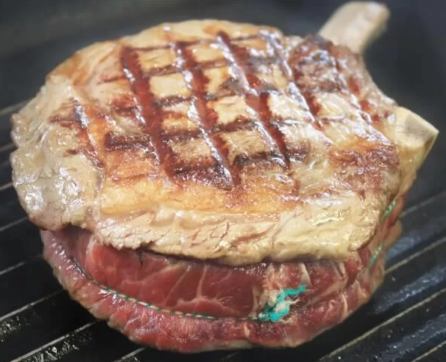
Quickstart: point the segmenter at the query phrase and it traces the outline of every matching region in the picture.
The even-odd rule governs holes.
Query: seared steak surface
[[[285,261],[300,257],[346,259],[371,239],[388,204],[408,189],[415,175],[414,152],[400,144],[395,129],[395,104],[378,90],[371,80],[359,55],[318,37],[286,37],[274,28],[207,20],[161,25],[132,36],[93,45],[77,53],[52,72],[37,97],[13,117],[13,137],[18,147],[12,157],[14,185],[31,220],[43,229],[56,230],[72,225],[87,229],[103,244],[136,249],[143,246],[159,253],[217,260],[221,263],[240,265],[266,260]]]

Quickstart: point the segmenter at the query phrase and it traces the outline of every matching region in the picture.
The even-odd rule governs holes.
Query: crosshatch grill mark
[[[139,121],[142,131],[150,137],[150,144],[153,148],[157,161],[162,164],[169,177],[171,174],[168,159],[168,146],[163,141],[161,133],[163,117],[162,108],[154,106],[155,97],[150,88],[149,83],[144,79],[142,70],[139,63],[138,56],[135,50],[127,47],[122,50],[121,59],[124,73],[130,84],[136,99],[137,105],[136,116]]]
[[[218,186],[227,189],[233,189],[240,181],[240,167],[247,164],[265,161],[278,163],[283,168],[289,168],[289,158],[283,136],[275,124],[268,103],[269,93],[279,91],[275,89],[262,89],[263,82],[256,74],[256,66],[287,62],[275,51],[273,56],[258,57],[250,54],[248,50],[235,42],[242,40],[260,39],[269,43],[269,39],[261,34],[231,39],[225,32],[219,32],[216,39],[211,41],[183,42],[172,42],[169,46],[148,48],[123,48],[121,57],[122,67],[137,101],[136,107],[120,111],[133,113],[140,122],[141,131],[148,137],[124,137],[114,134],[109,134],[106,139],[106,149],[123,149],[138,148],[143,144],[153,149],[159,163],[169,177],[175,177],[184,172],[204,172],[203,168],[213,167],[212,173]],[[228,147],[221,135],[240,130],[250,130],[260,132],[270,151],[260,153],[268,157],[262,160],[258,153],[251,155],[236,155],[233,166],[228,163]],[[215,100],[240,94],[244,96],[247,104],[254,112],[252,119],[237,120],[226,125],[218,125],[218,113],[207,105],[208,100]],[[203,138],[211,152],[214,162],[200,162],[195,165],[186,165],[182,162],[176,162],[172,151],[168,145],[168,141],[179,141]],[[163,113],[163,106],[175,104],[189,102],[196,116],[193,120],[198,128],[194,130],[177,130],[169,132],[162,129]],[[168,99],[157,99],[150,89],[150,78],[154,76],[174,74],[180,71],[192,95],[188,97],[173,96]],[[233,80],[232,89],[221,94],[208,94],[205,88],[209,81],[204,72],[207,69],[214,69],[226,66],[233,67],[240,76]],[[159,49],[173,49],[176,59],[175,64],[144,72],[137,57],[137,50],[151,51]],[[224,58],[211,61],[198,62],[188,47],[192,44],[204,44],[217,44],[224,54]]]
[[[243,83],[246,102],[248,106],[256,112],[258,120],[255,123],[256,127],[260,132],[272,151],[275,155],[274,159],[283,167],[289,167],[289,161],[283,136],[279,130],[270,123],[272,116],[268,105],[269,93],[264,91],[262,88],[264,84],[260,78],[256,75],[254,67],[248,64],[253,60],[248,50],[245,48],[233,43],[227,34],[223,32],[219,32],[218,37],[224,49],[224,53],[229,59],[239,76],[240,81]]]
[[[281,130],[291,120],[271,113],[269,102],[271,94],[285,94],[295,101],[308,115],[294,121],[312,124],[316,131],[325,132],[318,115],[318,107],[315,94],[321,91],[331,91],[310,86],[301,78],[310,75],[300,67],[317,54],[326,53],[319,66],[336,73],[337,77],[333,82],[348,92],[350,88],[337,64],[336,56],[330,53],[329,46],[317,39],[304,39],[292,53],[286,55],[280,39],[262,30],[257,35],[231,39],[227,34],[220,31],[213,40],[191,42],[171,41],[167,46],[147,48],[122,48],[120,65],[134,95],[135,104],[112,108],[119,114],[136,118],[143,135],[122,135],[111,132],[105,136],[105,151],[136,149],[145,148],[147,157],[155,157],[156,162],[169,178],[175,180],[197,180],[229,191],[241,182],[241,172],[244,166],[266,162],[278,164],[289,176],[291,162],[304,162],[310,150],[308,143],[296,147],[288,145]],[[229,155],[230,149],[224,135],[239,131],[255,132],[260,135],[267,146],[266,150]],[[226,124],[218,123],[218,113],[207,102],[235,96],[244,97],[249,117],[239,117]],[[175,94],[169,96],[159,97],[151,90],[151,77],[165,76],[180,73],[190,94],[184,95]],[[169,48],[174,56],[174,63],[155,69],[143,70],[138,55],[141,49],[145,52]],[[183,103],[190,107],[187,116],[197,127],[189,128],[163,128],[163,121],[172,111],[167,109]],[[190,160],[173,150],[176,144],[202,140],[209,151],[208,155]],[[261,78],[259,67],[275,65],[287,83],[285,90],[278,89]],[[190,44],[213,44],[223,53],[218,59],[197,61]],[[230,77],[212,94],[207,89],[209,81],[206,70],[228,67]],[[269,51],[265,54],[251,52],[249,46],[241,45],[238,40],[262,40]],[[350,94],[356,99],[358,95]],[[309,56],[305,54],[310,49]]]
[[[364,109],[364,101],[358,91],[359,86],[349,73],[338,61],[337,48],[330,43],[316,36],[309,36],[303,40],[286,55],[280,37],[263,30],[254,35],[232,39],[224,32],[217,33],[214,39],[193,42],[173,41],[162,47],[142,48],[122,47],[120,56],[122,76],[99,80],[105,82],[122,79],[127,81],[132,92],[132,102],[115,102],[112,106],[117,115],[130,118],[137,123],[143,135],[105,132],[104,151],[133,150],[144,150],[144,157],[151,157],[172,181],[189,180],[231,190],[240,184],[243,169],[248,165],[275,164],[282,168],[282,172],[288,176],[292,175],[291,162],[305,162],[311,151],[311,144],[306,140],[297,145],[287,142],[282,130],[293,124],[308,123],[318,132],[325,134],[325,127],[331,120],[318,115],[321,108],[317,94],[335,92],[344,95],[365,122],[369,123],[385,116],[373,114],[374,109]],[[208,103],[231,97],[243,98],[249,115],[240,115],[228,123],[219,123],[217,111]],[[168,76],[172,74],[181,75],[188,89],[187,93],[159,96],[151,88],[151,77]],[[144,70],[140,62],[138,51],[148,52],[161,49],[169,49],[174,58],[171,64],[155,69]],[[296,102],[303,112],[300,118],[273,115],[268,102],[272,97],[285,95]],[[240,131],[263,137],[264,150],[237,152],[237,146],[230,143],[231,133]],[[217,59],[197,61],[190,44],[211,44],[222,53]],[[211,92],[206,89],[212,79],[208,79],[207,70],[226,67],[231,75],[219,87]],[[81,136],[89,132],[82,129],[72,102],[72,114],[66,117],[55,116],[49,121],[80,131]],[[271,71],[273,65],[286,82],[285,88],[275,86],[262,79],[261,69],[265,67]],[[186,116],[196,126],[186,128],[176,125],[167,128],[162,125],[170,116],[174,119],[180,115]],[[102,166],[94,153],[94,147],[87,144],[86,148],[70,150],[69,154],[76,154],[82,151],[98,166]],[[180,151],[189,142],[195,142],[204,150],[188,159],[188,155]],[[253,51],[250,45],[238,44],[244,40],[259,40],[267,50],[266,55]],[[184,103],[188,109],[187,115],[173,110]],[[321,82],[314,82],[314,78],[321,78],[320,73],[334,76]]]
[[[231,172],[228,162],[224,142],[215,135],[211,135],[210,131],[216,123],[218,116],[216,111],[208,107],[206,97],[206,87],[208,80],[202,69],[198,68],[192,52],[185,47],[184,43],[175,43],[174,48],[177,58],[178,65],[183,71],[183,75],[189,89],[191,89],[193,96],[193,105],[196,111],[191,113],[197,115],[195,121],[206,143],[211,150],[213,158],[217,161],[217,173],[220,177],[222,184],[225,189],[232,189],[235,185],[234,176]]]

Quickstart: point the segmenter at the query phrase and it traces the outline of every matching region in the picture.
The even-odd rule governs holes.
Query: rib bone
[[[330,18],[325,24],[320,31],[320,35],[332,41],[336,44],[348,46],[353,51],[361,54],[369,44],[383,32],[386,23],[390,15],[388,8],[384,5],[373,2],[350,2],[340,7]]]
[[[438,130],[420,116],[403,107],[398,107],[395,113],[395,125],[396,141],[400,146],[405,148],[414,155],[414,165],[416,169],[419,169],[430,151],[438,135]]]

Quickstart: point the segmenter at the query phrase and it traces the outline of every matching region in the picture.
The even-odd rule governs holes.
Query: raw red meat
[[[98,318],[108,320],[110,325],[120,330],[135,342],[155,346],[160,349],[169,349],[187,352],[229,348],[243,348],[253,344],[273,347],[278,346],[294,346],[300,344],[326,329],[339,323],[360,306],[368,300],[371,294],[381,281],[383,276],[383,256],[379,257],[376,263],[366,271],[343,292],[332,293],[329,297],[302,308],[292,308],[284,322],[263,322],[239,319],[232,317],[208,318],[187,316],[157,310],[118,295],[112,291],[106,289],[87,277],[69,255],[62,242],[52,232],[42,232],[45,245],[45,256],[52,266],[59,280],[73,298],[79,302]]]
[[[401,201],[378,231],[372,241],[349,260],[337,263],[330,261],[297,261],[293,263],[276,263],[268,262],[242,267],[232,267],[209,262],[167,257],[144,251],[119,250],[96,243],[90,233],[76,228],[67,228],[59,232],[42,231],[45,248],[45,257],[53,267],[56,275],[73,298],[89,309],[93,315],[108,322],[138,343],[152,345],[162,349],[171,349],[186,352],[214,349],[247,347],[251,345],[278,346],[296,346],[343,320],[367,300],[383,278],[383,253],[376,252],[389,234],[390,228],[402,207]],[[274,302],[280,291],[289,288],[293,289],[303,285],[307,287],[306,291],[295,298],[289,297],[290,312],[274,323],[260,318],[266,306]]]

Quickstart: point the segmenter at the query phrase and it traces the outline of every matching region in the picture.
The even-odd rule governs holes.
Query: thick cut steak
[[[14,186],[30,220],[43,230],[44,255],[68,293],[99,318],[104,319],[135,341],[160,348],[187,352],[258,345],[273,347],[296,346],[341,321],[366,302],[383,278],[384,250],[398,238],[402,226],[396,220],[404,204],[404,198],[438,133],[430,124],[385,96],[370,78],[361,56],[344,45],[360,50],[386,14],[379,5],[350,4],[321,31],[335,42],[314,34],[306,37],[288,36],[271,27],[214,20],[198,20],[162,24],[127,37],[94,44],[76,53],[51,72],[38,95],[12,117],[12,137],[18,149],[11,156]],[[356,19],[350,26],[340,27],[345,19]]]

